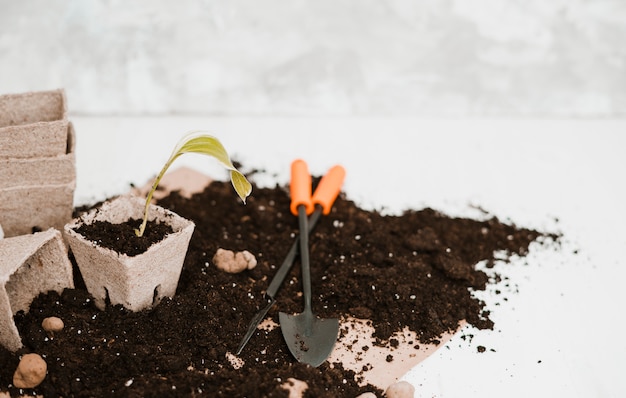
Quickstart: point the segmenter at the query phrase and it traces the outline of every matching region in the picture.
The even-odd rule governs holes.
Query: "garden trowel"
[[[329,214],[333,204],[341,189],[345,175],[345,169],[341,166],[337,165],[330,169],[326,175],[322,178],[315,191],[311,200],[314,206],[314,210],[307,220],[307,235],[312,231],[322,214]],[[290,270],[299,251],[299,247],[300,237],[297,236],[286,257],[271,281],[264,295],[268,303],[258,311],[252,319],[245,334],[242,339],[235,354],[239,355],[256,330],[258,326],[263,320],[270,309],[274,304],[276,300],[276,295]],[[304,177],[310,183],[310,176],[308,172],[303,176],[301,175],[296,177]]]

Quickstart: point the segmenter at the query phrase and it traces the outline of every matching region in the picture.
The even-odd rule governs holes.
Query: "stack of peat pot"
[[[66,288],[74,288],[72,267],[67,254],[67,247],[62,238],[61,229],[72,217],[74,192],[76,179],[73,125],[68,121],[65,95],[63,90],[56,90],[21,94],[0,95],[0,226],[4,236],[0,241],[0,344],[13,352],[23,346],[13,318],[18,311],[28,312],[32,300],[41,293],[56,291],[60,293]]]
[[[0,223],[6,237],[28,234],[53,227],[59,230],[72,218],[73,200],[76,180],[73,127],[67,117],[67,108],[65,94],[63,90],[0,95]]]

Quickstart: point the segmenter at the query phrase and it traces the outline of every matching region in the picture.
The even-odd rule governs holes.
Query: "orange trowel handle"
[[[322,178],[315,191],[312,198],[312,202],[315,206],[320,205],[323,209],[323,214],[326,215],[330,213],[332,206],[340,191],[345,177],[345,170],[341,165],[336,165],[329,170],[326,175]]]
[[[314,211],[314,205],[311,196],[311,190],[312,180],[306,162],[300,159],[296,160],[291,163],[291,175],[290,188],[291,202],[290,209],[293,214],[298,216],[298,206],[305,206],[307,216]]]

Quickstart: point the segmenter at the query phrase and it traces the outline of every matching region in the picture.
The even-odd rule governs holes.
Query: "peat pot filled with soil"
[[[129,196],[122,196],[91,211],[65,226],[65,234],[79,268],[88,291],[93,295],[98,308],[104,309],[107,303],[114,305],[119,304],[135,312],[155,306],[164,296],[172,297],[175,293],[189,243],[195,224],[163,208],[150,203],[161,179],[174,161],[184,153],[196,153],[214,157],[230,172],[232,184],[242,201],[251,193],[251,185],[232,163],[225,149],[218,139],[201,131],[187,133],[179,142],[155,179],[145,199]]]
[[[108,303],[112,305],[120,304],[134,312],[153,307],[164,297],[174,297],[190,239],[196,224],[164,208],[156,205],[150,204],[148,221],[143,236],[138,237],[134,230],[140,225],[144,214],[145,200],[139,197],[127,196],[120,196],[97,207],[68,223],[64,229],[65,236],[73,253],[87,289],[94,298],[97,307],[103,310]]]

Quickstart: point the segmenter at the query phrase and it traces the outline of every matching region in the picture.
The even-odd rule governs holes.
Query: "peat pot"
[[[53,157],[66,153],[68,124],[67,111],[67,104],[64,89],[56,90],[0,95],[0,158],[32,158]]]
[[[142,220],[145,200],[136,196],[125,195],[104,203],[66,224],[64,230],[65,237],[73,254],[88,291],[94,297],[96,306],[100,309],[104,309],[108,302],[112,305],[120,304],[133,311],[148,309],[158,304],[163,297],[173,297],[175,293],[191,236],[195,227],[194,223],[181,217],[173,212],[156,205],[150,205],[148,219],[171,226],[174,232],[167,235],[160,241],[154,244],[141,254],[131,256],[103,247],[75,231],[83,224],[90,225],[97,221],[107,221],[113,224],[120,224],[132,220]]]
[[[66,288],[74,288],[72,266],[68,258],[66,247],[58,230],[51,228],[42,232],[14,237],[5,238],[0,240],[0,345],[14,352],[23,346],[17,327],[14,322],[14,315],[21,311],[28,312],[32,301],[40,294],[55,291],[60,294]]]

